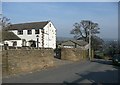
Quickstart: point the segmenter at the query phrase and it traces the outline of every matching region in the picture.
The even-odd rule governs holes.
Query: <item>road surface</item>
[[[62,83],[66,84],[71,83],[118,83],[120,80],[119,76],[120,74],[119,67],[118,67],[111,65],[111,61],[99,60],[94,60],[93,62],[87,61],[77,62],[61,65],[57,67],[51,68],[50,68],[46,70],[41,71],[32,73],[31,74],[27,74],[16,76],[9,78],[5,78],[3,79],[3,83]]]

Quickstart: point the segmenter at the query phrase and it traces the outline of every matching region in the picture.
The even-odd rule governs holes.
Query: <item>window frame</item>
[[[17,41],[13,41],[13,46],[12,44],[13,47],[17,46]]]
[[[35,34],[40,34],[40,30],[39,29],[35,29]]]
[[[49,27],[51,27],[51,24],[49,24]]]
[[[19,35],[23,35],[23,30],[18,30],[17,33]]]
[[[30,28],[28,31],[27,29],[27,34],[30,35],[32,34],[32,30]]]

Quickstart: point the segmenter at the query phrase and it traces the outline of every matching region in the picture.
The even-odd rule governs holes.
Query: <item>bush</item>
[[[104,59],[104,57],[105,57],[103,52],[97,51],[96,50],[95,55],[94,57],[98,59]]]

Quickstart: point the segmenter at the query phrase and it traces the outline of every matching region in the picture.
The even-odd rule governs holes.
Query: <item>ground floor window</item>
[[[17,41],[13,41],[13,46],[17,46]]]
[[[25,39],[22,39],[22,46],[26,46],[26,42],[27,43]]]

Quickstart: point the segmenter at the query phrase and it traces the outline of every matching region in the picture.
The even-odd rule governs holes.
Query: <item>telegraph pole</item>
[[[89,31],[89,58],[91,61],[91,22],[89,20],[89,26],[90,24]]]

